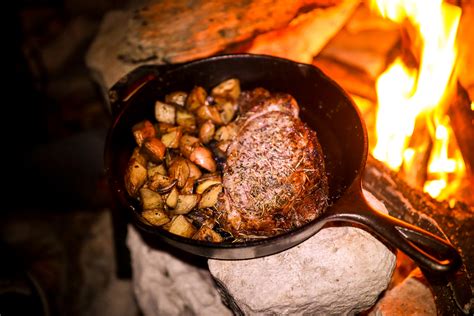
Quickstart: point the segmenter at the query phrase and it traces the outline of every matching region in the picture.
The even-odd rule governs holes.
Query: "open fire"
[[[451,192],[456,189],[465,173],[465,165],[452,130],[447,110],[448,99],[456,90],[456,59],[457,55],[456,36],[461,14],[460,8],[438,0],[373,0],[372,5],[382,16],[402,25],[410,40],[410,58],[403,56],[398,57],[377,80],[377,93],[378,105],[376,127],[377,142],[372,154],[395,170],[399,170],[410,184],[421,188],[433,197],[440,199],[449,198]]]

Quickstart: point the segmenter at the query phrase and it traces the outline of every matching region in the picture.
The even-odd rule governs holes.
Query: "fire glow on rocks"
[[[446,110],[447,98],[456,86],[455,64],[457,55],[456,36],[461,13],[461,8],[436,0],[373,0],[372,5],[382,16],[402,25],[408,22],[416,31],[415,46],[421,51],[414,53],[419,55],[419,69],[412,69],[404,63],[401,58],[397,58],[377,80],[377,91],[378,105],[376,129],[377,143],[373,151],[374,156],[388,164],[394,170],[407,170],[420,168],[418,155],[427,155],[427,169],[422,181],[416,185],[423,186],[424,191],[436,198],[443,199],[449,196],[449,192],[456,188],[456,179],[463,176],[465,169],[463,158],[457,146]],[[421,142],[413,139],[414,131],[427,133],[427,141]]]

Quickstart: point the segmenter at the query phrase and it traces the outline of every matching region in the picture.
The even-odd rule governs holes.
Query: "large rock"
[[[175,257],[168,252],[152,248],[145,243],[139,234],[133,227],[129,225],[127,240],[128,247],[131,251],[133,278],[133,288],[140,308],[144,315],[231,315],[230,311],[223,304],[208,270]]]
[[[404,281],[389,291],[380,299],[369,315],[370,316],[410,315],[415,316],[436,316],[437,314],[436,306],[433,295],[427,283],[419,269],[415,269]]]
[[[362,229],[351,227],[330,227],[322,230],[312,237],[298,246],[278,254],[257,259],[234,261],[212,260],[208,262],[211,273],[222,287],[221,292],[224,297],[234,309],[247,315],[266,314],[291,314],[336,315],[352,314],[363,311],[374,305],[380,293],[387,288],[395,267],[396,258],[393,252],[377,239]],[[385,209],[384,205],[367,192],[364,192],[370,203],[379,209]]]
[[[104,17],[96,37],[92,43],[85,57],[86,65],[91,71],[92,75],[104,92],[105,99],[108,99],[107,91],[122,77],[140,64],[132,64],[126,63],[119,59],[117,49],[125,39],[127,28],[127,23],[131,16],[130,12],[122,10],[109,11]]]

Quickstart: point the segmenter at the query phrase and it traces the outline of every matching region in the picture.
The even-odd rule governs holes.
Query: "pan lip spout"
[[[354,185],[360,185],[360,180],[365,166],[368,153],[368,139],[366,127],[360,111],[351,97],[339,84],[315,65],[297,62],[287,59],[268,55],[248,54],[226,54],[196,60],[186,63],[174,65],[167,65],[165,70],[158,65],[153,67],[149,65],[142,69],[144,73],[140,73],[140,67],[134,70],[138,77],[148,74],[150,80],[142,84],[134,94],[125,100],[114,103],[117,109],[113,110],[114,116],[107,136],[104,154],[106,175],[119,208],[129,213],[132,222],[138,227],[140,231],[158,238],[186,251],[205,257],[220,259],[246,259],[264,256],[285,250],[300,243],[315,234],[323,224],[319,222],[317,218],[306,224],[281,234],[260,239],[249,240],[236,243],[215,243],[195,240],[175,235],[164,230],[147,224],[140,220],[139,213],[127,198],[123,185],[123,176],[117,173],[118,165],[114,151],[120,135],[116,130],[123,127],[123,122],[134,103],[135,98],[152,84],[160,83],[178,73],[182,74],[207,65],[215,65],[236,64],[240,65],[249,62],[256,66],[260,64],[262,68],[254,71],[264,71],[263,66],[267,66],[266,70],[272,71],[271,67],[279,67],[283,65],[296,68],[303,73],[302,78],[318,78],[322,80],[334,90],[342,100],[351,106],[358,120],[359,125],[354,127],[360,135],[362,146],[359,157],[360,161],[351,181],[342,191],[343,195]],[[121,87],[117,84],[127,85],[134,75],[128,74],[120,80],[111,89],[111,95],[116,94],[120,98],[121,94],[116,92]]]

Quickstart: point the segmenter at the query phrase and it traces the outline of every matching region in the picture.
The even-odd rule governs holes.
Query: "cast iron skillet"
[[[419,228],[373,210],[363,197],[361,186],[361,175],[366,162],[368,143],[365,125],[351,98],[333,81],[314,66],[268,56],[242,54],[218,56],[178,65],[139,67],[117,82],[110,91],[110,98],[113,115],[113,122],[106,141],[105,158],[106,171],[113,194],[120,207],[131,215],[131,219],[142,231],[190,253],[211,258],[226,259],[238,259],[253,258],[273,254],[297,245],[317,232],[328,222],[356,223],[379,237],[390,245],[399,248],[424,268],[437,272],[444,272],[456,269],[461,261],[459,255],[449,242]],[[238,243],[222,243],[218,244],[184,238],[149,225],[141,219],[139,206],[125,192],[123,176],[125,167],[135,145],[131,130],[134,124],[146,118],[154,119],[154,100],[164,100],[165,94],[178,90],[189,91],[197,84],[208,90],[222,81],[232,77],[240,78],[242,90],[263,87],[269,90],[289,93],[296,99],[301,108],[301,117],[317,134],[325,156],[326,169],[329,182],[331,205],[321,217],[293,231],[270,238]]]

